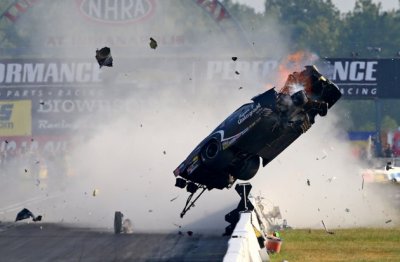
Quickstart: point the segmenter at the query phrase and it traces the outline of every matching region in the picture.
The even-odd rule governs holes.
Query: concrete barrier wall
[[[261,249],[257,239],[255,228],[265,237],[267,232],[266,224],[264,224],[262,216],[255,202],[254,198],[249,198],[255,207],[254,211],[242,212],[239,221],[236,226],[228,243],[228,249],[223,261],[226,262],[240,262],[244,261],[255,262],[269,261],[269,257],[264,247]],[[260,219],[261,225],[259,222]]]

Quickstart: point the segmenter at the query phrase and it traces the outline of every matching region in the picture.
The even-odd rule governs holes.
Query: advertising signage
[[[339,59],[331,58],[326,60],[322,71],[334,82],[339,86],[344,98],[353,99],[369,99],[373,98],[392,99],[400,99],[400,59]]]

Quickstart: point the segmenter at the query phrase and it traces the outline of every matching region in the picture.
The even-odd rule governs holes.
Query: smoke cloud
[[[238,76],[228,86],[205,80],[194,71],[193,61],[174,59],[184,56],[191,56],[195,62],[198,58],[214,59],[213,55],[218,54],[225,59],[235,56],[240,58],[253,53],[247,43],[255,41],[255,46],[279,46],[282,54],[286,43],[273,24],[262,29],[268,33],[263,36],[251,31],[249,39],[230,45],[233,37],[243,37],[235,33],[224,34],[223,29],[232,30],[232,23],[222,27],[209,19],[209,15],[189,1],[181,1],[178,10],[156,0],[159,5],[155,15],[158,19],[151,20],[146,27],[134,26],[125,27],[101,26],[92,21],[83,24],[77,12],[50,12],[51,26],[40,20],[37,24],[42,29],[36,32],[31,44],[34,51],[60,57],[94,60],[95,49],[110,45],[114,61],[114,68],[102,68],[101,76],[105,84],[100,87],[129,105],[129,109],[75,116],[75,122],[91,126],[83,133],[77,133],[73,149],[65,156],[53,156],[47,160],[48,179],[41,179],[31,175],[33,171],[24,172],[24,167],[37,164],[34,157],[24,162],[13,162],[8,164],[18,168],[5,168],[1,175],[8,187],[1,193],[0,219],[11,220],[18,209],[24,207],[30,208],[33,213],[44,215],[44,221],[71,223],[94,227],[112,228],[114,211],[120,211],[133,222],[134,231],[151,232],[165,232],[188,229],[220,234],[228,224],[224,221],[224,215],[236,207],[239,197],[234,190],[213,190],[205,194],[182,220],[179,216],[188,195],[186,191],[174,187],[175,179],[172,172],[205,136],[238,107],[257,94],[263,92],[265,83],[242,74]],[[252,182],[254,195],[260,194],[272,203],[280,206],[283,217],[288,219],[289,224],[298,227],[320,227],[320,220],[324,220],[328,227],[337,227],[379,225],[392,215],[389,208],[367,186],[362,190],[358,163],[350,158],[350,148],[343,138],[342,130],[337,125],[337,121],[342,115],[339,102],[325,119],[318,118],[316,125],[266,167],[261,169]],[[181,21],[186,21],[188,12],[205,24],[196,33],[180,26]],[[44,1],[37,9],[47,13],[47,9],[56,10],[56,6]],[[150,36],[159,41],[156,50],[151,49],[147,44]],[[115,83],[123,84],[127,92],[121,95]],[[73,10],[67,1],[62,1],[62,10]],[[275,56],[277,50],[270,49],[263,58]],[[63,39],[58,47],[52,39],[57,36]],[[69,176],[61,175],[58,170],[66,168]],[[308,178],[311,183],[309,187],[305,182]],[[183,46],[179,38],[184,35]]]

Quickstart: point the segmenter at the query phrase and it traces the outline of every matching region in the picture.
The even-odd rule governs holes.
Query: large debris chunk
[[[27,219],[31,217],[34,222],[41,221],[42,217],[41,215],[40,215],[36,217],[34,215],[32,212],[25,208],[24,207],[17,215],[15,221],[17,221]]]
[[[104,47],[99,50],[96,50],[96,59],[99,64],[100,68],[103,66],[113,67],[113,59],[111,55],[111,51],[109,47]]]

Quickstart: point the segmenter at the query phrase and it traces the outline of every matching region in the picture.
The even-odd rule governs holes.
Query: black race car
[[[341,95],[337,86],[320,74],[315,66],[306,66],[303,71],[290,74],[283,88],[278,92],[273,88],[253,98],[251,103],[244,104],[234,112],[203,140],[173,172],[176,177],[176,186],[180,188],[186,188],[190,195],[182,212],[181,217],[185,214],[205,190],[230,188],[236,180],[248,180],[255,176],[259,168],[261,162],[264,167],[277,156],[302,134],[308,130],[314,122],[317,115],[325,116],[328,110],[337,102]],[[190,202],[192,197],[199,188],[203,189],[196,199]]]

